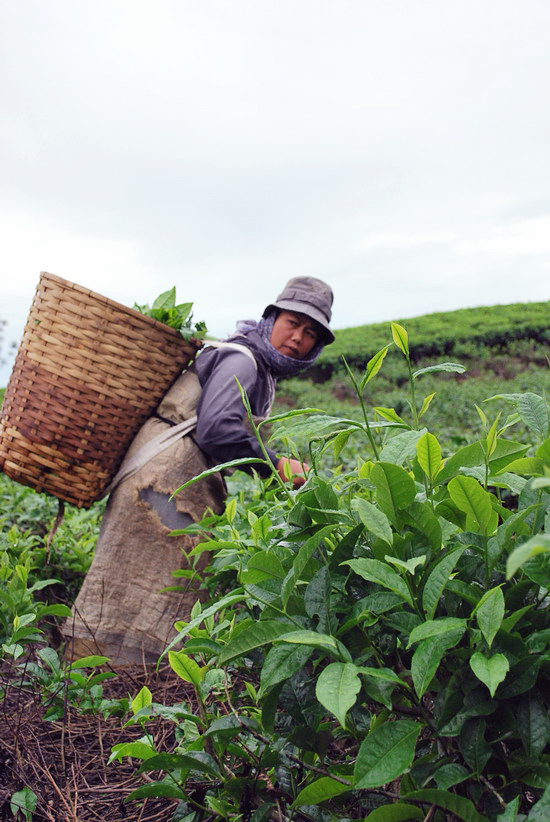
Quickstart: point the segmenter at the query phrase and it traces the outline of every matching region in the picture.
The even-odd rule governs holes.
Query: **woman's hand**
[[[278,461],[276,467],[281,479],[286,482],[292,482],[294,488],[297,488],[303,485],[306,481],[306,476],[310,469],[308,463],[303,463],[295,459],[285,457],[281,457]],[[292,474],[291,479],[290,480],[288,474]]]

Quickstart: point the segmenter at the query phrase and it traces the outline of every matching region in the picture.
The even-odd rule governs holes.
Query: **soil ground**
[[[107,763],[113,745],[139,738],[144,733],[138,724],[122,729],[124,718],[80,715],[73,707],[67,706],[63,721],[46,721],[39,693],[8,685],[5,699],[0,708],[0,820],[14,820],[9,804],[12,795],[26,786],[38,796],[38,805],[32,816],[33,822],[119,822],[124,819],[133,822],[166,822],[172,818],[178,800],[154,798],[124,802],[130,792],[156,776],[152,774],[135,775],[139,761],[126,758],[121,762]],[[148,685],[154,700],[170,706],[190,697],[193,690],[167,667],[158,672],[136,668],[121,670],[118,677],[103,683],[104,696],[111,699],[136,695],[143,685]],[[146,728],[154,737],[159,749],[166,751],[174,747],[173,724],[158,718]]]

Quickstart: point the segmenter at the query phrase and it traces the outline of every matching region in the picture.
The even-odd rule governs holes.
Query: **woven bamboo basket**
[[[194,357],[200,344],[187,343],[176,330],[71,282],[42,272],[0,413],[0,467],[11,479],[81,507],[88,507],[103,495],[134,435],[176,378]]]

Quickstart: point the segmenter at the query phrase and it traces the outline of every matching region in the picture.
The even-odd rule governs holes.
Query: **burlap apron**
[[[195,443],[192,434],[179,439],[149,461],[132,476],[120,483],[111,495],[102,525],[94,559],[74,606],[72,618],[65,623],[64,630],[68,643],[67,654],[72,658],[98,653],[109,657],[115,665],[155,662],[169,640],[175,635],[174,621],[188,618],[194,602],[202,596],[199,580],[175,579],[171,571],[191,567],[186,555],[198,542],[198,537],[186,535],[175,537],[168,536],[171,530],[201,519],[208,508],[220,514],[226,494],[222,476],[215,474],[193,485],[169,502],[169,497],[179,486],[208,467],[205,456]],[[179,423],[194,416],[201,391],[199,380],[194,371],[187,371],[179,378],[158,407],[158,415],[149,419],[138,432],[125,458],[123,465],[148,442],[173,423]],[[203,555],[195,566],[198,572],[208,563],[208,557]],[[161,590],[179,583],[185,589],[179,592]]]

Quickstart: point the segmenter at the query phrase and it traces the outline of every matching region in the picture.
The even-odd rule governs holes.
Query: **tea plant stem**
[[[430,822],[430,821],[433,817],[437,808],[436,804],[432,805],[425,817],[423,821],[424,822]]]
[[[534,535],[537,533],[537,512],[535,511],[533,515],[533,520],[531,528],[531,534]],[[543,490],[542,488],[538,490],[537,499],[537,504],[540,508],[542,500],[542,494]]]
[[[347,362],[344,356],[343,361],[354,386],[354,388],[359,399],[365,423],[365,429],[374,454],[375,459],[378,460],[379,456],[378,450],[370,427],[366,407],[364,402],[363,393],[352,371]]]
[[[415,697],[411,693],[410,697],[416,704],[421,715],[428,726],[435,734],[436,731],[436,726],[433,720],[424,706],[421,700],[416,700]]]
[[[258,427],[255,422],[247,393],[237,378],[235,377],[238,385],[249,422],[266,461],[271,470],[272,474],[283,491],[286,495],[288,501],[292,503],[292,498],[288,490],[280,476],[268,453],[262,438]]]
[[[375,459],[379,461],[379,453],[373,436],[371,430],[370,425],[368,419],[366,408],[362,397],[360,394],[360,401],[365,421],[366,427],[366,432],[370,442],[373,452]]]
[[[419,428],[419,419],[416,402],[415,380],[409,355],[406,356],[409,375],[409,379],[411,391],[411,409],[413,413],[414,427],[417,431]]]
[[[332,774],[326,769],[317,767],[309,764],[293,754],[285,751],[285,756],[305,769],[331,778],[347,786],[351,787],[353,785],[349,781],[337,775]],[[228,705],[231,711],[243,729],[265,745],[268,746],[272,743],[269,738],[250,728],[247,724],[243,722],[232,703],[226,681],[224,686]]]
[[[485,786],[495,797],[504,811],[506,808],[506,803],[502,796],[498,792],[494,786],[482,775],[480,773],[479,779]]]
[[[426,495],[427,500],[431,505],[432,510],[434,509],[433,494],[433,489],[431,485],[428,481],[427,475],[424,475],[424,484]]]
[[[489,558],[488,543],[488,539],[489,538],[485,537],[484,546],[484,559],[485,571],[486,581],[487,587],[490,583],[490,577]]]

